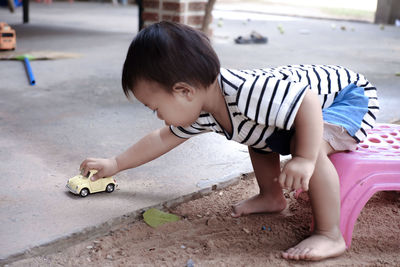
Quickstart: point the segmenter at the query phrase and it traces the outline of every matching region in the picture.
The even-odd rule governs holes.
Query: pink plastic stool
[[[368,201],[376,192],[383,191],[400,191],[400,125],[388,124],[377,124],[374,129],[368,131],[368,135],[366,139],[358,145],[357,150],[350,152],[342,152],[331,155],[330,158],[335,166],[340,178],[341,206],[341,213],[340,228],[348,248],[350,247],[354,225],[362,209]]]

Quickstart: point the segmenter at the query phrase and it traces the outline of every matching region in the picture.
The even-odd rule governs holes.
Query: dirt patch
[[[103,237],[81,243],[54,254],[36,257],[15,262],[9,266],[178,266],[190,266],[188,260],[196,266],[285,266],[310,265],[309,262],[288,261],[281,258],[280,252],[294,245],[309,235],[309,227],[311,219],[311,213],[306,192],[301,194],[296,200],[291,192],[285,194],[288,201],[288,208],[282,213],[273,215],[263,214],[249,216],[236,219],[230,217],[230,206],[234,203],[257,193],[255,178],[251,176],[242,180],[237,184],[222,190],[213,192],[209,195],[180,205],[169,211],[182,217],[180,221],[164,225],[156,229],[151,228],[141,221],[125,225]],[[400,266],[400,194],[396,192],[380,192],[370,199],[358,219],[353,235],[352,247],[342,256],[311,264],[316,266]]]

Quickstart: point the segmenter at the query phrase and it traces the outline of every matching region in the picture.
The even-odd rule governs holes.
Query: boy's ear
[[[184,82],[177,82],[179,83],[175,83],[172,88],[173,89],[173,93],[179,96],[187,98],[190,102],[192,100],[196,92],[196,89],[190,85]]]

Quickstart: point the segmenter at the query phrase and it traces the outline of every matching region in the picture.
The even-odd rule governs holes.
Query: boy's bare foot
[[[346,247],[345,242],[339,230],[339,234],[334,238],[329,237],[329,235],[320,234],[316,233],[302,241],[298,244],[282,253],[282,257],[286,259],[297,260],[310,260],[315,261],[338,256],[345,252]]]
[[[272,197],[269,195],[262,195],[258,194],[246,200],[244,200],[232,206],[232,211],[231,216],[235,218],[239,217],[243,215],[246,215],[254,213],[273,213],[280,212],[285,209],[287,204],[285,199],[283,195],[276,197]]]

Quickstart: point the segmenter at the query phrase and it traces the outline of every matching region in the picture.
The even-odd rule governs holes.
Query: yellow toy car
[[[85,197],[89,194],[99,192],[106,192],[110,193],[114,191],[118,186],[116,180],[112,177],[107,177],[103,178],[93,181],[90,179],[98,170],[91,170],[88,174],[88,176],[84,176],[80,174],[72,178],[68,179],[66,186],[72,194],[80,195],[81,197]]]

